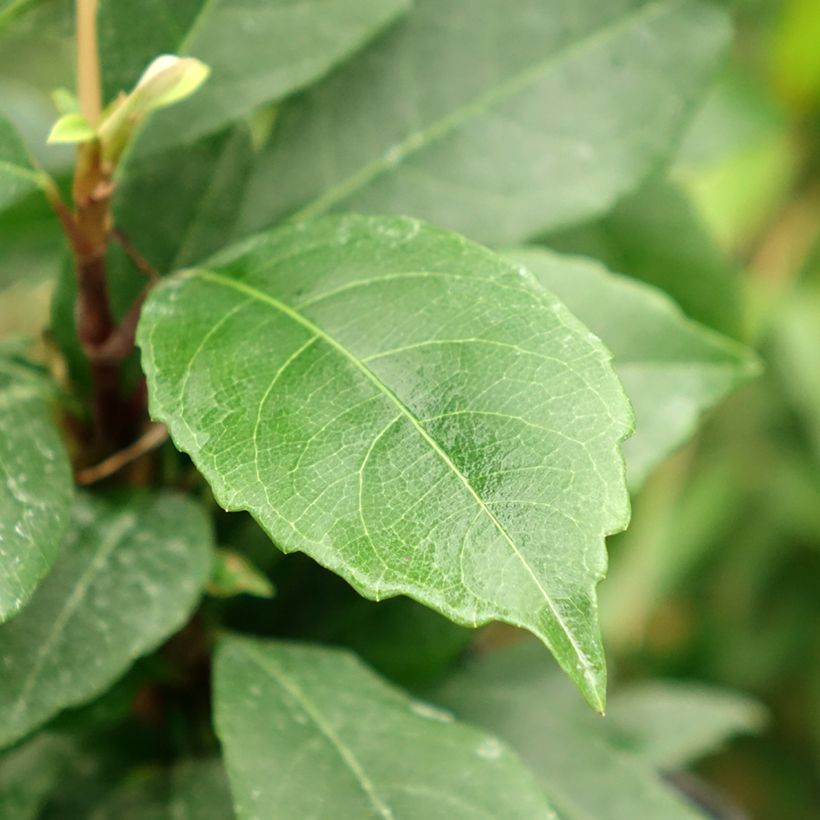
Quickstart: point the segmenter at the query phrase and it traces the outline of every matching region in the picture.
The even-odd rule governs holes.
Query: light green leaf
[[[177,446],[191,456],[226,510],[249,510],[283,551],[303,550],[373,599],[405,594],[468,626],[498,619],[529,628],[548,645],[592,705],[603,708],[606,669],[596,619],[595,587],[605,570],[604,536],[627,525],[628,504],[618,443],[630,430],[630,411],[601,343],[523,270],[460,237],[408,219],[347,216],[287,227],[233,247],[205,266],[171,278],[154,290],[145,305],[138,335],[154,418],[165,421]]]
[[[198,506],[179,497],[142,494],[108,500],[82,496],[76,500],[73,523],[53,570],[24,612],[0,629],[0,715],[0,745],[8,745],[65,708],[86,702],[112,684],[134,659],[152,649],[184,623],[197,601],[209,574],[211,558],[209,526]]]
[[[136,771],[107,798],[94,808],[92,820],[229,820],[234,817],[227,779],[222,762],[217,758],[192,759],[179,762],[167,769]]]
[[[644,682],[617,691],[611,702],[610,720],[635,743],[635,750],[653,766],[666,770],[677,769],[717,749],[733,735],[758,731],[766,721],[765,710],[751,699],[735,693],[703,685],[671,682]]]
[[[57,556],[59,544],[69,522],[73,491],[73,481],[69,461],[53,417],[48,386],[41,376],[11,356],[0,355],[0,623],[17,614],[25,605],[41,580],[49,571]]]
[[[143,0],[136,15],[131,0],[102,0],[99,15],[102,60],[106,99],[111,99],[134,85],[146,64],[162,52],[197,57],[213,70],[209,81],[192,99],[154,119],[143,136],[141,150],[150,151],[189,141],[220,129],[269,102],[283,98],[317,79],[369,40],[408,8],[409,0],[257,0],[176,0],[171,6],[164,0]]]
[[[32,165],[24,144],[9,121],[0,113],[0,209],[7,207],[40,186],[40,177]]]
[[[723,255],[699,218],[688,196],[675,184],[659,177],[650,181],[620,203],[606,216],[592,223],[546,236],[543,240],[552,250],[595,257],[609,268],[662,289],[674,299],[689,317],[731,337],[739,337],[742,327],[740,280],[737,272]]]
[[[608,717],[603,720],[582,708],[564,679],[535,646],[528,644],[487,656],[457,674],[434,695],[434,699],[452,709],[458,717],[482,726],[509,743],[539,777],[547,794],[565,820],[703,820],[705,816],[690,806],[662,781],[660,774],[640,756],[630,751]]]
[[[347,652],[313,646],[227,638],[218,649],[215,676],[215,716],[239,820],[333,816],[334,820],[381,818],[396,820],[458,820],[469,818],[497,818],[531,820],[556,817],[531,774],[506,747],[492,736],[453,721],[451,715],[411,699],[383,681]]]
[[[759,373],[759,364],[753,353],[740,345],[688,320],[667,296],[654,288],[612,273],[592,261],[558,255],[539,248],[523,248],[510,253],[509,257],[532,271],[542,285],[562,299],[572,312],[601,338],[614,355],[614,367],[624,386],[635,410],[636,428],[634,436],[623,445],[630,488],[637,489],[654,466],[692,435],[703,412],[716,404],[733,390]]]
[[[46,141],[51,144],[60,143],[66,143],[70,144],[86,142],[96,138],[96,131],[89,121],[80,113],[75,112],[62,115],[55,123]]]
[[[60,775],[73,746],[68,739],[57,735],[41,734],[30,741],[0,756],[0,816],[6,820],[37,820],[43,806]]]
[[[292,215],[311,216],[334,209],[415,215],[487,243],[519,242],[543,230],[579,221],[606,210],[616,198],[628,192],[671,150],[691,105],[698,97],[729,37],[727,17],[714,3],[691,0],[415,0],[415,10],[395,30],[325,82],[282,108],[272,139],[259,164],[243,208],[242,226],[249,231]]]

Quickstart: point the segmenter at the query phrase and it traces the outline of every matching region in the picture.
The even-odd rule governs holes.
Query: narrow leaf
[[[201,510],[193,503],[174,496],[137,495],[106,500],[80,496],[75,505],[73,525],[61,549],[60,559],[25,611],[12,622],[0,628],[0,714],[0,745],[10,744],[64,708],[81,704],[103,691],[123,673],[134,659],[154,648],[185,621],[195,605],[209,574],[211,557],[209,527]]]
[[[59,544],[69,522],[73,491],[71,467],[53,417],[48,386],[37,374],[12,357],[0,355],[0,509],[0,623],[16,615],[28,601],[40,581],[49,571],[57,556]]]
[[[733,390],[759,373],[759,364],[752,351],[687,319],[676,305],[659,290],[612,273],[594,262],[555,254],[539,248],[526,248],[509,253],[510,258],[527,267],[546,288],[563,300],[573,313],[597,333],[614,355],[614,366],[633,405],[636,419],[636,433],[623,446],[630,488],[637,489],[654,466],[692,435],[703,412],[716,404]]]
[[[530,644],[489,655],[463,670],[437,692],[433,699],[453,709],[459,718],[471,721],[493,732],[510,744],[539,777],[545,791],[565,820],[704,820],[703,815],[663,783],[660,774],[642,758],[627,748],[623,738],[607,718],[602,719],[581,708],[566,682],[537,648]]]
[[[273,137],[261,160],[243,208],[242,226],[250,231],[293,215],[312,216],[333,209],[405,214],[423,218],[486,243],[519,242],[540,231],[598,215],[631,189],[668,154],[728,41],[729,24],[716,3],[691,0],[416,0],[413,12],[396,29],[326,81],[282,108]]]
[[[604,535],[624,528],[629,511],[618,444],[631,427],[630,410],[602,345],[526,272],[462,238],[407,219],[348,216],[294,226],[237,245],[205,266],[171,278],[153,291],[144,308],[139,333],[153,416],[166,423],[177,446],[190,455],[226,510],[249,510],[283,551],[303,550],[375,600],[404,593],[461,623],[475,626],[497,618],[537,633],[596,709],[604,704],[605,668],[596,616],[595,587],[605,569]]]
[[[735,735],[759,731],[765,722],[766,715],[762,707],[750,698],[713,687],[669,681],[671,682],[643,682],[618,691],[612,699],[610,717],[614,725],[628,737],[635,748],[651,765],[666,770],[675,770],[716,750],[728,739]]]
[[[0,210],[12,204],[40,186],[39,175],[32,165],[24,144],[12,125],[4,116],[0,113]]]
[[[526,820],[556,817],[532,776],[504,744],[482,732],[453,721],[449,714],[412,700],[376,676],[351,655],[341,651],[309,646],[231,638],[224,640],[217,655],[215,690],[217,730],[222,741],[238,820],[333,816],[335,820],[445,818],[452,820],[495,817]]]
[[[409,0],[257,0],[177,0],[170,7],[166,0],[143,0],[136,15],[131,0],[101,0],[99,18],[106,99],[133,87],[145,65],[161,52],[197,57],[212,69],[211,78],[195,97],[151,123],[142,138],[142,148],[147,152],[189,141],[221,129],[268,102],[278,100],[317,79],[352,53],[408,8]]]

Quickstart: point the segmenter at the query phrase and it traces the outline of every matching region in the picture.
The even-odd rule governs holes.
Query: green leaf
[[[42,579],[49,571],[57,556],[59,544],[69,522],[73,491],[73,481],[69,460],[54,421],[47,382],[35,372],[10,356],[0,355],[0,500],[0,622],[8,620],[23,608]]]
[[[731,337],[738,337],[741,329],[741,304],[740,279],[735,269],[726,260],[698,217],[690,200],[678,186],[666,179],[655,178],[617,205],[611,213],[595,222],[544,237],[544,243],[556,251],[594,256],[609,268],[662,289],[674,299],[689,317]]]
[[[76,112],[63,114],[55,123],[46,141],[51,144],[58,143],[80,143],[96,139],[96,131],[83,114]]]
[[[259,164],[243,208],[242,227],[250,231],[290,216],[308,217],[334,209],[410,214],[461,232],[488,244],[519,242],[540,231],[572,223],[605,211],[618,197],[630,191],[673,148],[675,138],[729,39],[727,16],[711,2],[689,0],[416,0],[414,12],[394,31],[325,82],[282,108],[272,139]]]
[[[144,257],[162,274],[199,261],[225,245],[231,234],[237,215],[236,203],[245,187],[252,166],[253,154],[248,128],[240,126],[186,146],[132,159],[118,184],[114,202],[116,221]]]
[[[611,700],[610,720],[636,744],[636,750],[653,766],[667,770],[677,769],[717,749],[733,735],[758,731],[766,721],[765,711],[754,700],[710,686],[671,682],[643,682],[618,691]]]
[[[530,773],[506,747],[492,736],[453,721],[451,715],[411,699],[387,684],[346,652],[312,646],[228,638],[218,647],[215,676],[215,716],[239,820],[333,816],[334,820],[381,818],[400,820],[504,817],[531,820],[556,817]]]
[[[26,149],[11,123],[0,113],[0,209],[7,207],[39,187],[41,183],[39,175],[32,165]]]
[[[581,708],[566,682],[537,648],[530,643],[489,655],[456,675],[434,695],[434,699],[452,709],[458,717],[482,726],[509,743],[540,778],[545,791],[565,820],[703,820],[704,816],[686,803],[662,782],[660,775],[640,756],[629,749],[609,718],[602,719]]]
[[[225,549],[217,549],[211,577],[208,586],[208,594],[217,597],[230,597],[245,593],[258,597],[269,598],[274,596],[275,590],[268,578],[247,559],[239,553]]]
[[[108,499],[79,496],[75,504],[74,520],[55,567],[23,613],[0,629],[0,666],[3,684],[0,688],[0,745],[9,745],[66,707],[82,704],[103,691],[121,675],[135,658],[149,651],[184,623],[197,601],[209,574],[211,558],[209,526],[200,508],[181,497],[138,495]]]
[[[228,820],[234,816],[226,775],[222,762],[217,758],[192,759],[181,761],[166,769],[149,769],[132,772],[127,780],[100,804],[94,807],[93,820],[177,820],[183,818],[193,820]]]
[[[9,820],[37,820],[43,806],[59,777],[71,752],[73,744],[65,738],[57,735],[41,734],[30,741],[0,756],[0,817]]]
[[[460,237],[408,219],[347,216],[288,227],[234,246],[205,266],[171,278],[153,291],[144,308],[138,335],[153,416],[165,422],[177,446],[190,455],[225,509],[250,511],[284,552],[301,550],[348,580],[365,596],[378,599],[404,593],[467,626],[498,619],[529,628],[548,645],[592,705],[603,708],[605,665],[596,618],[595,587],[605,569],[604,536],[626,526],[629,507],[617,444],[630,430],[630,410],[600,342],[524,271]]]
[[[212,69],[211,78],[193,99],[154,119],[143,136],[141,150],[150,151],[191,140],[221,129],[266,103],[278,100],[309,84],[341,62],[408,8],[409,0],[324,0],[319,5],[313,0],[178,0],[170,5],[164,0],[145,0],[136,15],[131,0],[102,0],[99,13],[100,45],[106,99],[113,99],[120,91],[132,88],[147,63],[162,52],[198,57]]]
[[[759,363],[751,351],[687,319],[667,296],[654,288],[612,273],[592,261],[558,255],[539,248],[523,248],[509,253],[510,258],[528,268],[545,288],[556,294],[578,318],[600,337],[614,355],[614,367],[624,386],[635,410],[636,432],[623,446],[630,487],[635,490],[642,484],[651,469],[693,434],[702,412],[716,404],[733,390],[759,373]]]

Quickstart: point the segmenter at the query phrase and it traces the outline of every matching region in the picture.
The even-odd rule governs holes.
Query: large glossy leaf
[[[692,203],[680,187],[665,179],[654,179],[620,203],[606,216],[594,222],[545,237],[544,242],[553,250],[596,257],[613,270],[656,286],[670,295],[690,318],[729,336],[737,337],[741,330],[741,300],[739,276],[717,246],[696,213]]]
[[[185,0],[142,0],[136,15],[131,0],[102,0],[99,15],[101,49],[106,96],[110,100],[120,91],[130,89],[148,63],[162,51],[200,58],[212,68],[208,82],[192,99],[158,116],[142,137],[142,150],[156,149],[211,133],[266,103],[281,98],[317,79],[379,32],[409,7],[409,0]]]
[[[614,366],[634,407],[636,422],[635,435],[623,445],[630,487],[637,490],[651,469],[692,434],[702,413],[759,372],[758,361],[748,349],[687,319],[670,299],[654,288],[611,273],[592,261],[558,255],[539,248],[525,248],[509,253],[510,258],[530,269],[543,285],[562,299],[572,312],[597,333],[614,355]]]
[[[0,353],[0,623],[13,617],[28,601],[40,581],[49,571],[57,556],[59,544],[69,522],[73,491],[71,468],[52,413],[48,386],[39,375],[14,358]]]
[[[705,817],[662,781],[660,774],[637,752],[630,750],[629,741],[608,718],[602,719],[581,708],[566,682],[548,660],[530,644],[488,656],[458,674],[434,695],[434,699],[452,709],[456,715],[488,729],[510,744],[539,777],[547,794],[565,820],[694,820]]]
[[[372,673],[353,656],[341,651],[311,646],[231,638],[222,642],[216,661],[215,702],[217,730],[222,742],[239,820],[332,817],[338,820],[373,818],[448,820],[494,817],[527,820],[556,817],[530,772],[501,742],[483,732],[453,721],[451,715],[410,699]]]
[[[24,612],[0,629],[0,745],[8,745],[64,708],[86,702],[116,680],[136,657],[150,650],[181,625],[192,610],[208,577],[211,558],[209,526],[199,506],[176,496],[136,495],[108,500],[79,496],[75,504],[73,524],[55,567]]]
[[[12,124],[0,113],[0,208],[4,208],[12,204],[27,194],[39,187],[39,177],[32,165],[25,147]]]
[[[153,416],[166,423],[177,446],[191,455],[226,510],[249,509],[283,551],[303,550],[374,599],[405,593],[464,624],[477,625],[494,618],[525,626],[543,639],[592,704],[602,709],[606,674],[596,618],[595,586],[606,568],[603,535],[625,527],[629,509],[618,447],[632,423],[627,403],[602,345],[526,272],[462,238],[408,219],[348,216],[294,226],[239,244],[206,266],[171,278],[154,290],[143,311],[139,333]]]
[[[633,188],[668,151],[727,41],[729,28],[724,13],[712,3],[690,0],[416,0],[414,11],[391,33],[323,83],[282,109],[271,141],[257,169],[244,208],[242,224],[250,230],[294,214],[315,215],[333,208],[417,216],[489,243],[518,242],[543,229],[572,223],[603,211],[619,196]]]

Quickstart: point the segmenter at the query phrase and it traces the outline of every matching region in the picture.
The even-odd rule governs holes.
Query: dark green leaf
[[[73,526],[62,545],[60,559],[25,611],[0,629],[0,714],[0,745],[8,745],[68,706],[80,705],[102,692],[123,673],[134,659],[154,648],[185,621],[196,603],[209,574],[211,558],[209,527],[201,509],[191,502],[171,495],[154,497],[142,494],[105,500],[80,496],[75,503]]]
[[[211,67],[211,79],[190,100],[156,116],[141,139],[141,150],[154,150],[217,131],[263,104],[278,100],[315,80],[351,54],[408,8],[409,0],[251,0],[141,0],[137,14],[131,0],[102,0],[99,15],[102,62],[106,99],[112,99],[122,90],[130,90],[150,61],[164,51],[199,58]]]
[[[414,12],[390,34],[316,88],[283,108],[244,205],[241,225],[249,231],[292,215],[311,216],[333,209],[410,214],[458,231],[476,240],[492,243],[519,242],[542,230],[576,222],[606,210],[616,198],[630,191],[669,151],[729,38],[728,18],[714,3],[690,0],[416,0]]]
[[[32,165],[25,147],[20,138],[9,121],[0,113],[0,209],[7,207],[23,197],[40,186],[40,180],[37,172]]]
[[[0,623],[11,618],[23,608],[41,580],[49,571],[57,556],[59,544],[69,522],[73,491],[71,468],[53,416],[47,382],[39,375],[14,358],[0,354],[0,497]]]
[[[375,818],[399,820],[455,820],[463,818],[497,818],[531,820],[556,817],[531,774],[506,747],[492,736],[453,721],[451,715],[410,699],[374,675],[353,656],[340,651],[304,645],[271,643],[232,638],[224,640],[217,654],[215,692],[217,729],[222,741],[239,820],[283,818],[332,817],[336,820]]]
[[[602,709],[606,669],[596,619],[595,587],[605,569],[604,536],[625,526],[629,510],[618,443],[630,430],[630,411],[601,344],[526,272],[462,238],[409,219],[350,216],[293,226],[236,246],[205,266],[171,278],[153,291],[144,308],[139,337],[154,417],[166,423],[177,446],[191,455],[225,509],[251,511],[283,551],[302,550],[344,577],[369,598],[406,594],[468,626],[498,619],[529,628],[549,646],[592,705]]]
[[[670,299],[654,288],[611,273],[592,261],[562,256],[537,248],[525,248],[510,253],[510,258],[530,269],[544,286],[562,299],[572,312],[598,334],[614,355],[614,365],[635,410],[636,433],[624,446],[630,488],[637,489],[654,466],[692,435],[703,412],[718,402],[734,389],[759,373],[759,363],[751,351],[687,319]]]

